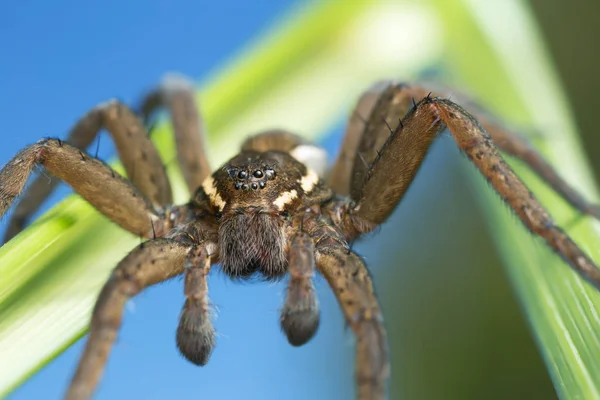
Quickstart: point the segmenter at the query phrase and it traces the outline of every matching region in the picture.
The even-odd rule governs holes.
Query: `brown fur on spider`
[[[232,278],[244,279],[255,276],[272,280],[290,274],[286,297],[279,323],[291,344],[298,347],[309,341],[318,330],[319,308],[312,280],[316,270],[323,275],[336,295],[346,321],[356,337],[356,371],[357,399],[378,400],[386,397],[386,381],[389,375],[386,335],[380,309],[366,265],[350,248],[350,243],[387,220],[417,174],[432,141],[447,127],[458,145],[531,232],[543,238],[571,267],[596,286],[600,288],[600,271],[585,253],[556,225],[538,201],[504,161],[497,149],[523,160],[579,211],[599,217],[599,207],[590,204],[569,187],[526,140],[492,120],[472,104],[465,104],[477,119],[452,101],[432,95],[422,87],[386,82],[374,86],[361,97],[348,125],[341,151],[331,171],[326,174],[323,150],[286,131],[270,131],[249,138],[239,153],[211,175],[204,148],[202,127],[191,85],[176,79],[148,95],[141,108],[144,117],[163,105],[171,110],[179,163],[192,198],[186,205],[173,205],[170,185],[161,162],[139,119],[124,105],[113,101],[94,108],[75,125],[67,140],[45,139],[20,151],[0,172],[0,217],[5,213],[20,193],[36,164],[67,183],[105,216],[128,231],[148,239],[132,251],[117,265],[101,292],[93,311],[89,339],[65,398],[73,400],[91,398],[119,330],[125,301],[149,286],[183,273],[185,298],[177,334],[177,346],[189,361],[202,366],[208,361],[215,344],[215,333],[210,319],[207,278],[212,265],[220,262],[220,268]],[[40,180],[33,182],[17,204],[7,232],[8,239],[21,230],[26,220],[55,186],[56,180],[50,185]],[[88,146],[101,128],[107,128],[116,143],[119,155],[131,180],[121,177],[105,164],[81,150]]]

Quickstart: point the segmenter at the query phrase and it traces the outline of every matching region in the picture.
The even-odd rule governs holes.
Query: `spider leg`
[[[452,97],[466,109],[481,125],[487,132],[496,146],[508,155],[520,159],[534,172],[576,209],[583,213],[600,219],[600,206],[589,202],[563,179],[537,149],[533,147],[527,138],[519,134],[500,123],[468,96],[437,86],[425,86],[402,84],[394,85],[389,81],[378,84],[379,93],[383,93],[377,102],[376,115],[372,115],[363,130],[360,144],[356,147],[353,169],[348,168],[346,173],[352,175],[351,188],[356,191],[360,190],[369,166],[378,156],[377,151],[382,148],[390,134],[389,121],[396,126],[396,121],[401,120],[413,106],[415,99],[419,100],[428,96],[441,97]],[[387,88],[382,88],[387,82]],[[371,111],[376,108],[372,106]]]
[[[359,196],[366,178],[370,171],[370,166],[380,155],[380,151],[384,146],[389,138],[397,132],[402,126],[404,117],[414,104],[415,95],[422,97],[420,92],[415,93],[414,89],[406,84],[395,84],[386,81],[387,86],[380,90],[380,95],[372,108],[356,150],[353,167],[350,171],[350,194],[352,198]],[[393,129],[390,123],[395,127]]]
[[[417,104],[405,117],[394,133],[388,137],[386,143],[370,166],[360,190],[354,190],[352,198],[355,203],[350,212],[351,224],[357,232],[367,231],[385,221],[403,196],[421,164],[431,143],[445,127],[449,129],[458,146],[476,166],[492,186],[532,233],[542,237],[571,267],[600,289],[600,271],[586,254],[557,226],[544,208],[505,162],[494,145],[492,140],[480,124],[463,109],[451,101],[438,98],[426,97]],[[391,87],[391,91],[403,89]],[[382,101],[375,107],[384,106]]]
[[[85,149],[89,146],[102,128],[106,128],[111,135],[116,145],[119,156],[131,181],[156,207],[172,203],[170,185],[161,160],[156,149],[145,133],[140,121],[126,106],[116,101],[110,101],[94,108],[79,120],[71,130],[66,141],[73,146],[80,149]],[[4,241],[7,241],[21,231],[25,225],[28,217],[34,213],[53,190],[59,181],[55,176],[49,180],[43,176],[39,176],[28,187],[18,203],[9,222]]]
[[[32,170],[36,164],[40,165],[57,177],[65,181],[80,195],[108,218],[130,232],[143,237],[153,237],[155,230],[154,222],[161,219],[149,201],[139,190],[101,161],[90,156],[79,149],[57,139],[44,139],[33,145],[27,147],[19,153],[0,170],[0,217],[5,213],[15,199],[22,191]]]
[[[65,397],[68,400],[82,400],[90,398],[99,381],[122,320],[124,306],[129,299],[148,286],[167,280],[183,272],[185,261],[191,246],[169,239],[162,238],[143,243],[133,250],[120,262],[101,291],[93,311],[89,336],[78,366]]]
[[[481,124],[489,134],[496,146],[502,151],[511,156],[519,159],[526,163],[532,170],[577,210],[594,217],[600,219],[600,206],[592,203],[588,201],[561,177],[554,168],[543,156],[537,149],[533,147],[528,139],[506,128],[492,119],[481,113],[474,114],[474,116]]]
[[[161,107],[166,106],[171,114],[179,165],[190,192],[195,192],[201,185],[206,177],[210,175],[211,170],[206,153],[204,141],[205,129],[197,106],[193,84],[185,78],[178,76],[167,76],[157,89],[149,93],[142,101],[140,111],[144,120],[148,120],[151,114]]]
[[[509,127],[501,123],[469,96],[462,93],[454,93],[444,87],[433,91],[427,86],[412,86],[411,90],[415,92],[414,96],[420,99],[431,93],[437,97],[452,97],[457,103],[462,105],[486,130],[496,146],[503,152],[510,156],[521,160],[534,172],[576,209],[583,213],[600,219],[600,206],[589,202],[560,176],[554,168],[530,142],[527,138]]]
[[[363,136],[367,121],[382,93],[391,82],[390,81],[376,83],[361,95],[348,121],[339,153],[327,179],[328,185],[339,195],[345,196],[350,194],[350,189],[353,173],[353,168],[358,150],[358,148]]]
[[[288,269],[290,276],[285,302],[281,311],[280,320],[281,327],[288,339],[289,343],[295,346],[300,346],[308,342],[317,331],[320,319],[318,302],[312,278],[315,271],[314,243],[306,233],[300,233],[293,237],[288,255],[289,265]]]
[[[197,365],[205,365],[208,361],[215,344],[215,331],[210,319],[210,307],[208,293],[207,277],[211,267],[211,255],[207,245],[197,245],[190,253],[185,263],[184,276],[184,292],[186,299],[180,317],[176,338],[177,345],[182,355],[191,362]]]
[[[390,372],[386,335],[381,312],[368,271],[363,261],[354,253],[335,241],[321,240],[316,247],[316,258],[318,271],[325,277],[337,298],[346,320],[356,338],[356,375],[358,399],[363,400],[381,400],[385,398],[385,384]]]

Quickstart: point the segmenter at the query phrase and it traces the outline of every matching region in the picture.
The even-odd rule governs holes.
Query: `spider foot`
[[[280,324],[290,344],[294,346],[300,346],[308,342],[314,335],[318,329],[320,318],[318,302],[312,278],[315,270],[314,245],[310,237],[303,232],[293,238],[289,256],[289,266],[290,278],[285,303],[281,311]]]
[[[209,317],[208,309],[199,302],[192,300],[187,300],[184,305],[180,319],[180,323],[177,330],[176,339],[177,345],[181,353],[186,359],[195,364],[201,366],[206,365],[215,346],[215,331]]]
[[[288,290],[287,300],[281,313],[280,323],[283,331],[285,333],[290,344],[294,346],[301,346],[308,342],[315,334],[318,328],[320,320],[320,315],[315,291],[311,281],[295,284],[291,284]]]

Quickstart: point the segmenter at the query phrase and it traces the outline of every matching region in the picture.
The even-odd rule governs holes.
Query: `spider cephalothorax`
[[[238,154],[204,181],[191,203],[201,206],[208,204],[211,211],[220,224],[218,230],[221,268],[228,276],[245,278],[258,274],[268,279],[282,277],[287,271],[287,254],[289,236],[288,232],[291,213],[302,206],[309,207],[327,200],[333,196],[331,190],[325,186],[316,173],[287,152],[276,150],[260,151],[248,149]],[[254,139],[270,139],[271,134],[264,134]],[[299,140],[290,135],[288,139]]]
[[[129,253],[117,266],[99,296],[92,315],[89,339],[66,396],[69,400],[89,398],[96,387],[120,325],[125,302],[145,288],[183,273],[185,301],[177,330],[177,344],[184,357],[201,366],[208,361],[215,344],[215,333],[210,317],[207,276],[216,262],[229,277],[275,279],[289,274],[287,295],[279,317],[281,326],[291,345],[300,346],[315,336],[319,323],[319,307],[312,279],[316,271],[323,275],[336,295],[346,321],[356,337],[356,367],[357,399],[383,400],[389,371],[385,328],[366,264],[349,248],[352,241],[383,223],[397,206],[416,174],[433,140],[447,127],[459,146],[531,232],[543,238],[565,262],[595,286],[600,288],[600,271],[590,258],[558,227],[538,201],[504,161],[497,149],[523,160],[578,210],[598,218],[600,209],[581,198],[523,138],[496,123],[473,104],[467,104],[478,120],[450,100],[431,96],[423,87],[388,82],[376,85],[362,96],[348,125],[341,151],[331,171],[327,174],[323,150],[286,131],[270,131],[248,138],[239,153],[211,175],[202,140],[203,134],[191,87],[179,81],[170,82],[146,98],[141,108],[144,117],[163,104],[171,110],[180,167],[193,198],[185,205],[172,205],[170,185],[157,152],[137,117],[124,105],[111,101],[93,109],[74,126],[67,141],[45,139],[20,151],[0,172],[0,217],[22,191],[34,165],[39,165],[67,183],[105,216],[128,231],[148,239]],[[131,182],[115,173],[107,165],[83,152],[103,126],[111,133]],[[39,180],[32,183],[10,220],[6,238],[20,232],[26,219],[54,187],[55,179],[50,185]]]

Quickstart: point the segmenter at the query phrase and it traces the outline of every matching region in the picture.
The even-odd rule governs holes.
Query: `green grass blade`
[[[228,66],[219,69],[219,74],[207,80],[201,90],[201,102],[210,133],[209,144],[211,161],[216,165],[234,153],[245,135],[267,128],[285,127],[313,137],[331,128],[350,107],[361,91],[382,76],[412,77],[439,56],[439,42],[433,33],[421,35],[416,42],[397,41],[396,37],[408,36],[419,24],[433,24],[431,12],[418,6],[403,7],[386,2],[327,2],[297,12],[294,17],[260,40]],[[85,333],[91,309],[97,294],[112,268],[139,240],[125,233],[101,217],[88,205],[76,197],[71,197],[57,206],[0,250],[0,353],[5,362],[0,363],[0,395],[5,395]],[[173,160],[174,148],[167,125],[161,127],[153,134],[164,160]],[[173,181],[177,201],[185,201],[186,195],[181,177],[175,167],[169,166],[168,171]],[[404,22],[383,32],[377,28],[391,17],[398,16]]]

